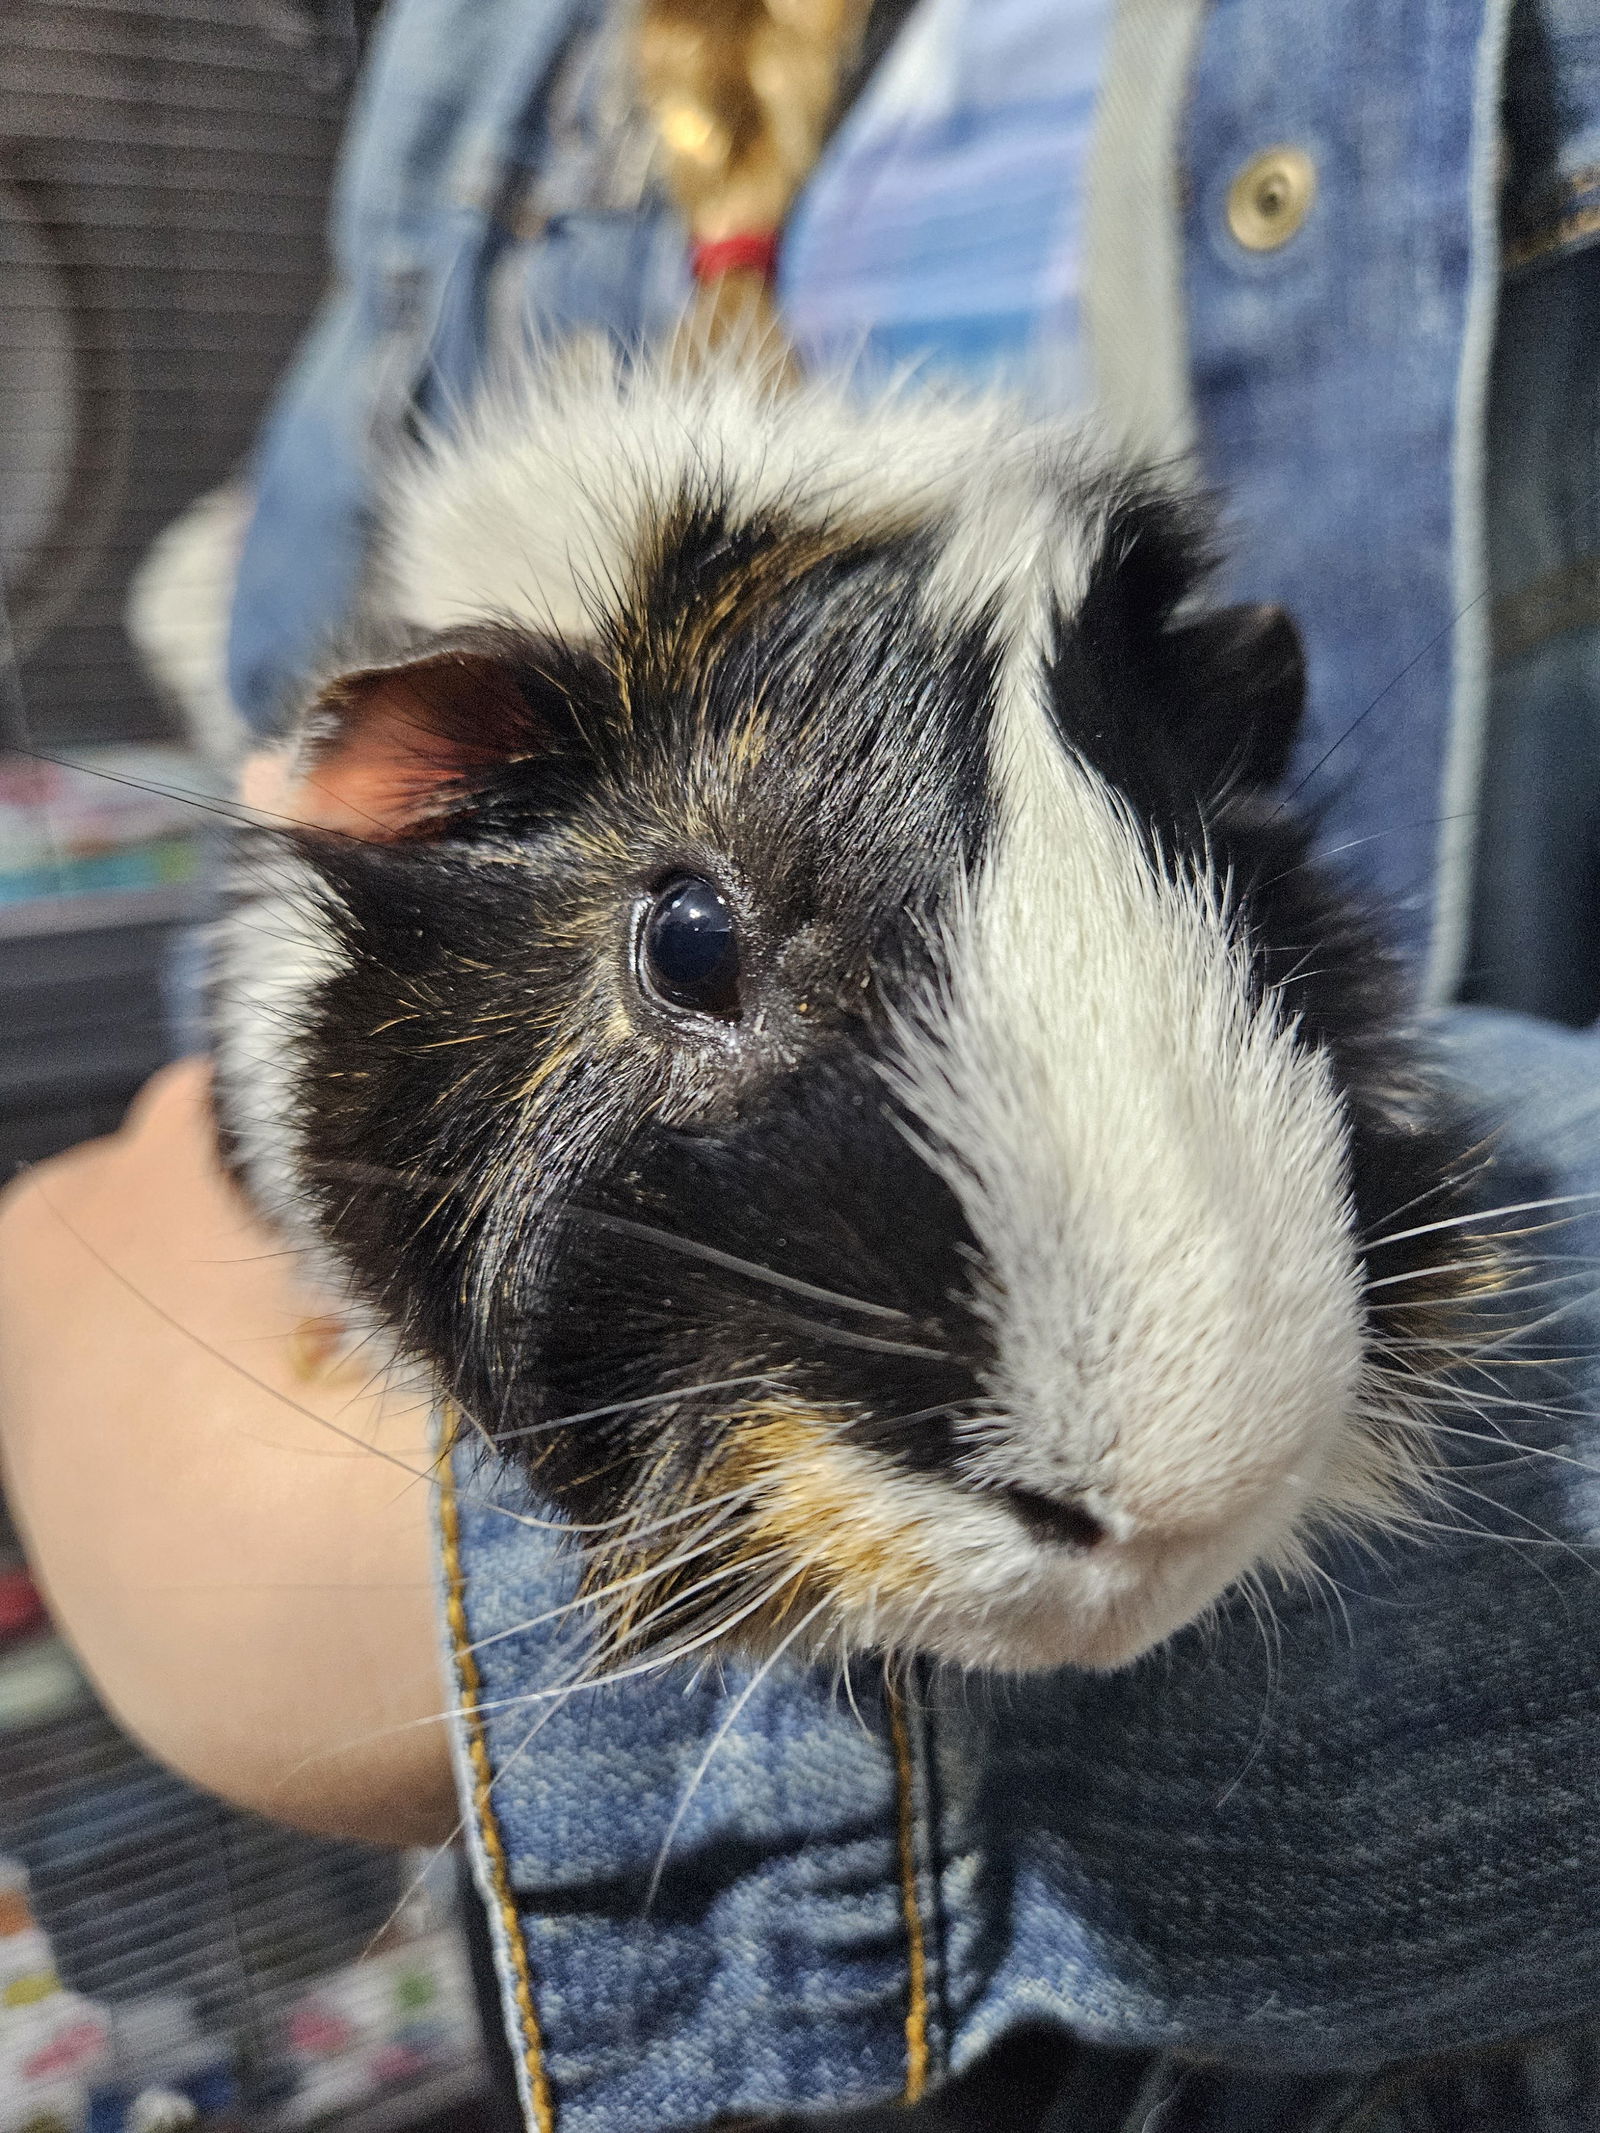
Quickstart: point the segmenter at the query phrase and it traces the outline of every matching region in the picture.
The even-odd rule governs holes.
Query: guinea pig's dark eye
[[[646,914],[640,942],[641,974],[652,991],[676,1006],[731,1019],[739,1014],[739,946],[732,908],[717,886],[702,877],[679,878],[660,891]]]

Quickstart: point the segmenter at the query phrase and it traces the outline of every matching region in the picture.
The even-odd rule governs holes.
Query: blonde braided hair
[[[827,137],[869,12],[870,0],[639,0],[635,61],[639,92],[656,128],[669,190],[684,217],[697,289],[687,326],[690,349],[704,350],[736,337],[766,351],[776,368],[791,365],[772,304],[771,286],[781,228]]]

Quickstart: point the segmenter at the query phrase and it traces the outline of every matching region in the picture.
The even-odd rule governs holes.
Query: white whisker
[[[684,1387],[676,1387],[611,1403],[607,1405],[567,1414],[524,1427],[494,1432],[492,1441],[498,1446],[534,1435],[622,1413],[752,1384],[771,1384],[780,1373],[760,1371]]]
[[[756,1671],[718,1726],[697,1765],[671,1819],[648,1883],[643,1909],[648,1914],[660,1885],[672,1844],[698,1788],[718,1750],[753,1696],[797,1639],[831,1602],[825,1595],[789,1632]]]
[[[599,1609],[602,1603],[616,1594],[686,1566],[703,1554],[716,1538],[724,1519],[693,1538],[687,1545],[676,1554],[614,1579],[598,1591],[584,1592],[533,1617],[495,1632],[463,1648],[465,1652],[475,1653],[508,1638],[526,1633],[588,1607]]]
[[[1600,1200],[1600,1192],[1584,1192],[1502,1205],[1458,1215],[1402,1231],[1383,1234],[1370,1240],[1369,1248],[1384,1247],[1442,1231],[1497,1219],[1501,1216]]]
[[[648,1637],[657,1624],[670,1619],[693,1597],[736,1578],[747,1577],[773,1563],[789,1560],[784,1549],[774,1548],[754,1557],[726,1563],[692,1585],[668,1596],[637,1623],[627,1625],[598,1656],[603,1660],[608,1652],[619,1655]],[[722,1636],[727,1633],[731,1618],[724,1616],[715,1626],[715,1635]],[[785,1580],[780,1579],[777,1590]]]
[[[1366,1282],[1365,1286],[1369,1291],[1387,1288],[1401,1283],[1436,1278],[1459,1271],[1482,1271],[1484,1262],[1481,1258],[1424,1267]],[[1511,1291],[1497,1293],[1517,1293]]]
[[[691,1257],[807,1299],[881,1319],[912,1323],[910,1315],[903,1310],[859,1299],[777,1271],[705,1243],[645,1223],[576,1206],[570,1210],[572,1217],[590,1226],[652,1242],[687,1257]]]

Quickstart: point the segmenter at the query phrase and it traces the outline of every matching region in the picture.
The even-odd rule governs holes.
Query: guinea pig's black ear
[[[1267,605],[1204,607],[1198,601],[1218,562],[1212,513],[1205,500],[1153,482],[1129,487],[1114,498],[1079,604],[1058,634],[1055,681],[1058,715],[1065,735],[1109,764],[1114,777],[1135,785],[1159,763],[1162,783],[1177,775],[1183,787],[1204,799],[1237,787],[1279,783],[1287,768],[1304,708],[1305,674],[1298,632],[1283,609]]]
[[[548,748],[559,691],[542,670],[536,647],[505,644],[498,636],[471,635],[433,642],[408,657],[343,673],[326,685],[303,717],[296,738],[285,751],[257,760],[247,773],[243,796],[253,806],[309,826],[374,841],[419,836],[486,772]]]
[[[1169,625],[1163,634],[1162,660],[1178,733],[1204,783],[1273,786],[1285,777],[1304,712],[1306,686],[1305,665],[1299,632],[1286,610],[1269,604],[1250,604],[1211,610],[1190,620]]]

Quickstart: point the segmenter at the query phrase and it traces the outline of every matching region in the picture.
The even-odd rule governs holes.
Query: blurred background
[[[0,1175],[110,1127],[175,1041],[166,1005],[176,945],[201,913],[206,795],[223,789],[234,741],[216,675],[220,617],[240,508],[234,483],[268,395],[321,292],[330,165],[371,8],[340,0],[7,0],[0,14],[0,981]],[[220,1805],[154,1765],[107,1717],[48,1621],[0,1510],[0,2133],[153,2133],[188,2124],[478,2127],[492,2118],[453,1862],[306,1839]]]

